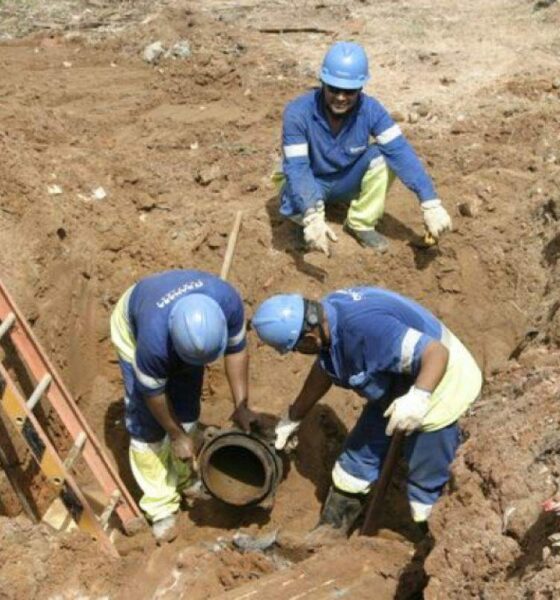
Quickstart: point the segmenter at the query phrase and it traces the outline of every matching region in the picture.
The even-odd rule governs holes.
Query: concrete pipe
[[[198,457],[201,479],[204,486],[212,496],[230,505],[242,507],[260,504],[266,506],[271,506],[277,486],[281,479],[283,471],[282,461],[277,454],[273,443],[251,434],[238,430],[214,431],[204,433],[206,438]]]

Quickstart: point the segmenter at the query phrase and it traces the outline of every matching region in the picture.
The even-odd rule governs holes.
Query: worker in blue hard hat
[[[482,381],[480,369],[466,347],[429,311],[410,299],[384,289],[371,287],[357,287],[335,291],[317,302],[296,294],[272,296],[259,306],[251,322],[260,339],[282,353],[293,351],[317,356],[300,393],[276,425],[276,449],[283,449],[311,408],[326,394],[333,384],[354,391],[365,399],[363,411],[348,436],[332,471],[332,485],[322,511],[319,523],[330,532],[348,534],[360,513],[372,484],[378,479],[393,433],[399,429],[407,434],[404,452],[408,465],[407,493],[413,518],[425,530],[431,510],[449,478],[449,468],[459,444],[458,419],[478,396]]]
[[[337,42],[329,48],[324,58],[320,74],[321,87],[296,98],[284,110],[282,136],[283,156],[282,169],[272,177],[280,189],[280,213],[303,226],[304,238],[308,247],[330,255],[330,241],[336,241],[336,236],[325,220],[325,204],[342,201],[348,205],[344,229],[363,245],[384,253],[388,246],[387,239],[375,230],[384,212],[385,198],[395,175],[418,197],[427,231],[436,239],[451,226],[451,220],[440,199],[428,174],[401,130],[380,102],[361,91],[370,78],[367,55],[359,44],[351,42]]]
[[[129,456],[133,475],[143,493],[140,506],[152,523],[155,537],[160,541],[173,539],[176,535],[176,517],[180,504],[181,492],[193,483],[194,475],[192,466],[195,450],[196,429],[199,416],[204,366],[225,355],[225,370],[234,403],[233,419],[246,431],[257,416],[248,406],[248,361],[243,303],[238,293],[230,284],[211,274],[194,270],[173,270],[148,276],[129,288],[119,300],[111,316],[111,339],[117,350],[125,389],[125,425],[131,437]]]

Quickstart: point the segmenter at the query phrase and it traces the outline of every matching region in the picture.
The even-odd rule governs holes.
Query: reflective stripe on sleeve
[[[233,347],[239,344],[245,338],[246,332],[246,326],[244,321],[242,328],[238,334],[229,338],[228,341],[228,347]]]
[[[415,347],[422,335],[419,331],[412,328],[409,328],[403,338],[401,345],[401,350],[400,371],[404,373],[410,373],[414,356]]]
[[[371,160],[371,161],[369,165],[368,170],[374,170],[386,165],[386,162],[383,156],[378,156]]]
[[[145,387],[149,389],[156,390],[165,386],[167,381],[167,378],[159,379],[153,378],[140,371],[135,362],[134,361],[133,366],[134,372],[139,382]]]
[[[308,145],[309,144],[305,143],[298,144],[286,145],[283,148],[285,158],[290,158],[303,157],[308,156]]]
[[[399,126],[395,124],[377,136],[376,135],[377,143],[382,145],[387,144],[394,140],[398,137],[402,135],[402,132]]]

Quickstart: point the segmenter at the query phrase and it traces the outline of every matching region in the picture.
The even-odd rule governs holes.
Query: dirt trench
[[[27,12],[10,12],[0,53],[0,231],[4,242],[0,265],[2,279],[16,299],[128,485],[137,493],[127,466],[121,383],[108,335],[108,317],[121,292],[142,275],[163,269],[188,266],[219,272],[235,211],[245,211],[231,278],[244,297],[249,315],[258,302],[274,291],[302,291],[315,298],[332,289],[365,282],[401,291],[430,307],[473,351],[488,377],[482,400],[464,421],[465,438],[448,492],[437,506],[432,523],[433,540],[420,542],[404,508],[401,477],[390,490],[382,536],[370,541],[353,538],[341,548],[308,551],[298,540],[313,526],[329,483],[330,469],[361,407],[360,399],[340,390],[333,391],[302,427],[301,442],[271,510],[236,511],[207,501],[182,514],[179,540],[159,549],[147,533],[116,540],[123,559],[109,560],[79,534],[57,535],[18,516],[19,504],[0,475],[0,597],[239,598],[286,590],[312,598],[369,597],[375,588],[380,598],[555,597],[560,561],[546,539],[559,528],[555,518],[542,516],[539,503],[554,492],[558,474],[559,318],[560,115],[557,70],[559,7],[534,12],[530,2],[388,2],[302,3],[288,20],[285,2],[131,3],[111,7],[97,2],[60,2],[46,15],[32,2]],[[381,230],[390,240],[390,251],[381,260],[341,234],[341,211],[329,214],[340,237],[333,258],[303,253],[297,228],[279,218],[270,177],[278,156],[281,114],[285,102],[315,84],[314,74],[321,55],[332,39],[358,38],[372,54],[376,76],[369,90],[389,106],[428,166],[453,217],[456,230],[437,247],[426,251],[416,244],[423,229],[415,199],[398,184],[391,192]],[[278,415],[298,390],[309,362],[302,356],[279,357],[250,337],[252,405],[265,412]],[[210,368],[204,392],[203,422],[226,424],[231,410],[226,384],[219,366]],[[230,538],[239,529],[258,536],[279,529],[285,541],[272,553],[234,551]],[[164,57],[154,66],[141,59],[144,46],[159,39],[168,47],[187,38],[193,54],[184,60]],[[34,490],[44,487],[26,452],[16,444],[9,456]],[[3,18],[14,5],[0,3]]]

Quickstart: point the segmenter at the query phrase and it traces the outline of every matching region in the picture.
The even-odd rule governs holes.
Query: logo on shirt
[[[172,301],[178,297],[190,291],[201,288],[205,284],[200,280],[196,280],[194,281],[190,281],[164,295],[160,300],[156,302],[157,306],[162,309],[166,306]]]
[[[359,301],[363,299],[363,297],[361,293],[357,291],[350,288],[346,289],[341,289],[337,290],[337,293],[343,294],[349,296],[355,301]]]
[[[367,147],[368,146],[363,145],[363,146],[350,147],[349,150],[350,153],[355,154],[361,153],[365,151]]]

